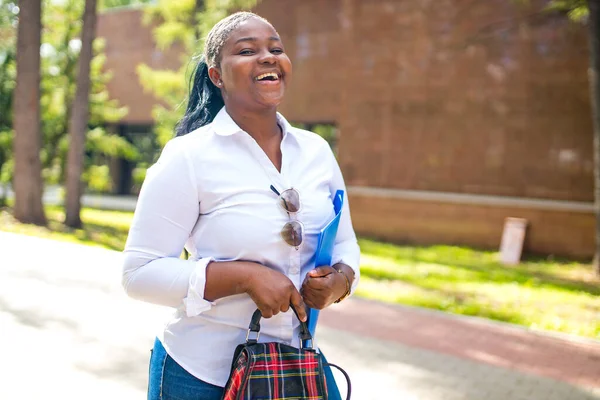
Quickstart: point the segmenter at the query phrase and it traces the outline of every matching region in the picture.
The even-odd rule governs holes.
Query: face
[[[239,107],[249,109],[262,109],[275,108],[282,102],[286,86],[291,79],[292,69],[291,62],[285,53],[283,45],[275,29],[269,24],[257,18],[252,18],[240,24],[230,35],[221,51],[220,66],[209,68],[209,75],[214,84],[221,88],[225,103],[229,107]]]

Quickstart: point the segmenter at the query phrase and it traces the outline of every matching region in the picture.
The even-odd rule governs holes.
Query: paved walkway
[[[144,399],[148,356],[153,337],[170,310],[127,299],[120,288],[119,253],[106,250],[0,232],[0,339],[3,345],[2,360],[0,364],[0,399]],[[453,317],[440,313],[355,299],[351,299],[322,312],[317,333],[318,342],[331,361],[343,365],[353,378],[353,400],[465,400],[523,399],[534,400],[600,400],[600,342],[536,334],[520,328],[473,318]]]
[[[87,193],[81,196],[81,200],[82,206],[93,208],[99,208],[111,210],[130,211],[134,211],[137,203],[137,196],[130,195],[126,196],[120,195],[92,194]],[[51,185],[49,186],[45,186],[43,196],[43,202],[47,205],[63,205],[64,192],[61,186]],[[14,198],[14,193],[10,187],[0,187],[0,194],[5,193],[2,191],[6,191],[7,198],[11,199]]]

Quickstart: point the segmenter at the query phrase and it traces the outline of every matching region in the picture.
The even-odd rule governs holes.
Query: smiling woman
[[[357,286],[359,275],[359,250],[346,197],[330,265],[316,266],[314,256],[320,230],[335,216],[332,199],[338,190],[345,190],[343,178],[333,152],[325,140],[312,132],[292,127],[277,111],[292,76],[292,66],[277,31],[268,21],[252,13],[242,12],[231,15],[215,25],[206,38],[204,52],[193,75],[186,113],[177,126],[177,137],[168,143],[156,164],[149,169],[142,187],[124,253],[123,286],[131,297],[175,308],[174,317],[158,335],[150,363],[149,399],[220,399],[229,376],[233,351],[244,340],[252,312],[258,308],[264,318],[260,323],[261,340],[299,347],[300,327],[289,306],[294,307],[301,322],[306,320],[306,306],[322,309],[347,297]],[[331,374],[327,384],[330,399],[340,398]],[[191,256],[187,261],[179,258],[184,246]]]
[[[264,19],[252,13],[242,12],[233,15],[219,22],[207,36],[205,50],[199,61],[192,79],[190,94],[186,113],[175,129],[179,137],[211,122],[225,104],[225,99],[231,103],[227,109],[230,115],[232,107],[244,107],[252,103],[252,93],[257,102],[267,107],[277,107],[283,99],[287,81],[291,79],[291,62],[285,53],[281,40],[272,25]],[[271,86],[271,93],[267,94],[264,90],[261,95],[248,87],[250,83],[260,85],[264,89]]]

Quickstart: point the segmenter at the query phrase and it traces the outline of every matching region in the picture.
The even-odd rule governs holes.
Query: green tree
[[[47,182],[56,184],[65,181],[66,162],[69,140],[67,134],[76,88],[76,65],[82,48],[80,36],[82,25],[83,3],[78,0],[67,0],[63,2],[48,1],[44,15],[45,25],[42,48],[42,124],[44,135],[44,145],[41,156],[44,168],[44,176]],[[106,129],[106,124],[116,122],[126,115],[127,109],[119,106],[117,101],[109,98],[106,86],[113,74],[103,68],[106,58],[104,52],[104,42],[101,38],[93,41],[94,56],[90,66],[90,75],[91,83],[89,99],[89,132],[86,137],[83,182],[95,184],[96,189],[108,189],[108,178],[99,184],[95,183],[98,170],[108,175],[107,159],[116,156],[134,160],[138,155],[136,149],[125,139]]]
[[[99,9],[101,10],[120,7],[132,6],[136,6],[145,4],[153,2],[155,0],[99,0],[98,5]]]
[[[15,135],[13,147],[15,163],[13,184],[15,195],[14,217],[23,222],[45,225],[46,219],[42,202],[43,186],[39,156],[41,144],[40,123],[40,71],[41,13],[42,6],[40,0],[20,0],[19,5],[19,17],[17,39],[16,66],[16,86],[14,90],[14,117],[13,124]]]
[[[15,61],[16,43],[16,29],[18,8],[15,2],[0,0],[0,207],[6,205],[7,188],[5,187],[10,181],[12,174],[12,167],[11,163],[13,131],[12,132],[13,100],[13,94],[15,85],[16,73]]]
[[[181,66],[179,70],[155,70],[145,64],[139,65],[137,71],[144,90],[151,93],[160,100],[162,104],[155,105],[153,109],[153,117],[156,123],[154,130],[161,148],[174,134],[174,127],[183,114],[186,106],[185,101],[187,93],[187,83],[194,66],[194,56],[201,53],[203,42],[200,38],[207,33],[213,25],[233,11],[248,10],[257,4],[259,0],[158,0],[155,5],[147,6],[144,18],[146,23],[155,23],[156,27],[153,30],[154,39],[158,47],[163,50],[177,43],[181,44],[184,49],[181,60]]]
[[[83,16],[83,24],[81,38],[82,45],[78,61],[77,85],[69,127],[70,144],[68,154],[66,188],[67,194],[65,208],[66,217],[65,224],[71,227],[80,228],[82,224],[80,216],[82,188],[82,176],[84,168],[85,146],[89,115],[89,98],[91,82],[90,73],[93,54],[93,42],[95,37],[97,14],[97,0],[86,0]]]
[[[82,21],[83,3],[79,0],[43,0],[41,55],[41,96],[40,101],[42,141],[40,154],[44,181],[56,184],[64,181],[68,142],[67,132],[75,91],[76,66],[81,47],[80,33]],[[105,58],[103,40],[97,39],[93,43],[94,55],[91,64],[91,90],[89,98],[89,124],[90,132],[87,136],[84,181],[95,190],[108,190],[110,183],[107,162],[110,157],[120,157],[135,160],[139,155],[135,147],[124,138],[107,130],[106,123],[118,122],[127,112],[126,108],[119,106],[118,102],[109,98],[106,85],[113,75],[104,68]],[[5,204],[6,190],[1,189],[13,179],[13,97],[16,79],[16,57],[17,17],[19,10],[16,0],[0,0],[0,205]],[[147,3],[153,0],[99,0],[99,7],[104,8]]]

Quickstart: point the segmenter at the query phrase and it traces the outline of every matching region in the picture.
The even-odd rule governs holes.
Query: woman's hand
[[[334,268],[330,266],[321,266],[310,271],[307,275],[300,291],[304,301],[309,307],[316,309],[322,309],[330,305],[340,298],[345,294],[347,287],[346,278]]]
[[[288,277],[281,273],[259,264],[255,264],[245,286],[245,291],[252,299],[256,303],[257,307],[261,312],[264,318],[269,318],[281,312],[285,312],[289,310],[291,304],[293,304],[301,321],[307,321],[306,308],[301,295]]]

